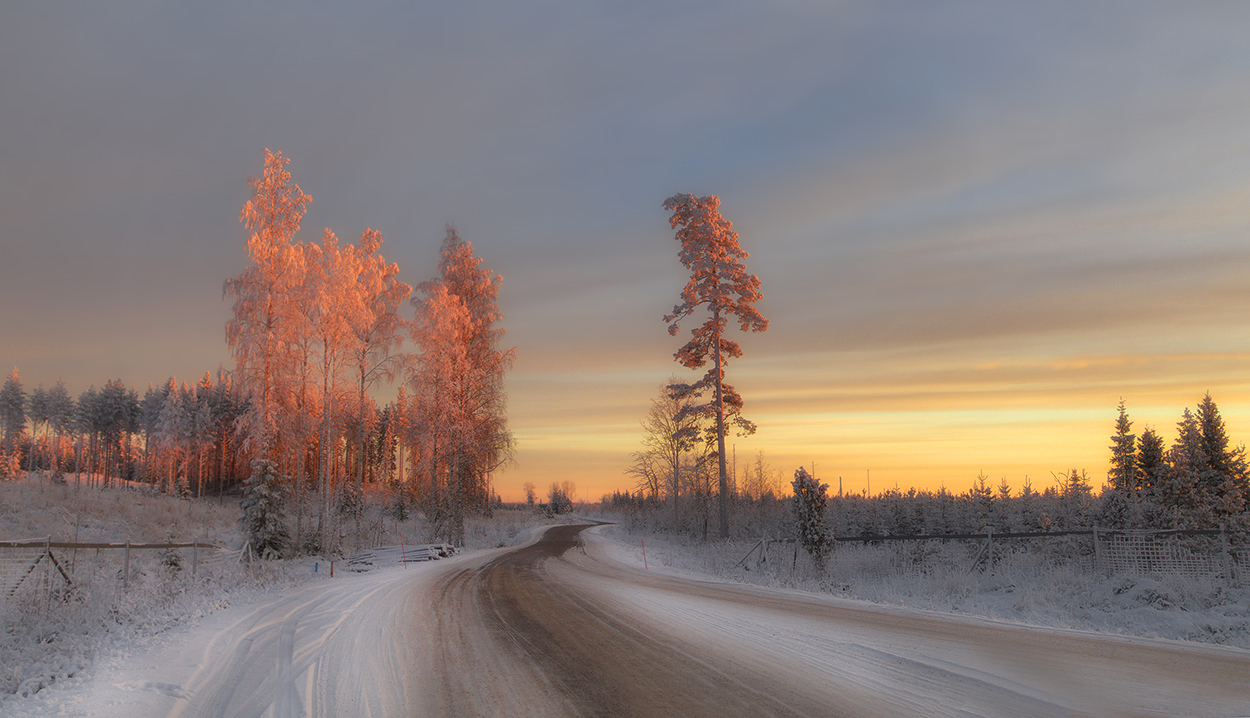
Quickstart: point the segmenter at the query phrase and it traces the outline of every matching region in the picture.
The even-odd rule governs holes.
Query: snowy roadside
[[[277,600],[278,596],[328,580],[328,561],[310,556],[271,562],[240,563],[238,550],[244,541],[238,526],[239,509],[235,501],[187,500],[129,487],[91,488],[72,481],[62,484],[34,476],[22,481],[0,482],[0,540],[51,536],[55,541],[158,543],[199,539],[201,547],[194,567],[192,551],[132,551],[125,581],[121,551],[55,549],[54,557],[72,579],[72,586],[57,580],[24,582],[16,596],[0,598],[0,715],[46,715],[90,685],[89,693],[104,689],[96,674],[143,661],[165,643],[224,612]],[[534,526],[549,520],[532,512],[497,511],[493,517],[473,516],[466,523],[466,541],[480,548],[510,545],[533,538]],[[430,533],[423,520],[415,516],[398,527],[391,521],[376,521],[387,529],[376,534],[381,541],[399,541],[399,527],[408,540]],[[169,681],[137,677],[112,681],[132,688],[117,698],[123,705],[144,691],[132,687],[152,683],[158,694]],[[205,551],[206,542],[225,547],[227,551]],[[349,576],[340,562],[336,578]],[[154,666],[176,665],[176,661],[162,660]]]
[[[1041,627],[1091,631],[1114,635],[1188,641],[1250,649],[1250,590],[1245,585],[1230,587],[1210,579],[1159,580],[1140,577],[1103,577],[1064,568],[1038,571],[1035,566],[1017,567],[1009,565],[992,575],[964,570],[936,570],[929,574],[893,575],[841,575],[824,579],[803,570],[801,559],[798,571],[746,569],[735,565],[751,548],[749,541],[706,542],[676,540],[665,535],[630,533],[617,524],[591,530],[603,538],[602,546],[611,560],[640,569],[644,567],[643,544],[647,569],[683,578],[708,579],[797,590],[878,604]]]
[[[81,651],[70,659],[72,669],[63,671],[41,689],[22,695],[0,695],[0,716],[20,718],[57,715],[61,716],[146,718],[169,715],[187,695],[188,680],[214,659],[214,645],[226,632],[249,629],[264,614],[285,611],[284,607],[316,594],[332,594],[346,602],[381,585],[400,580],[409,580],[448,560],[399,565],[378,564],[363,571],[348,570],[346,560],[336,562],[332,579],[326,560],[310,557],[267,564],[267,583],[254,582],[216,589],[168,606],[143,621],[120,626],[83,644]],[[481,532],[477,539],[515,547],[536,541],[548,524],[520,527],[509,523],[492,532]],[[466,548],[456,556],[469,558],[490,548]],[[398,546],[393,551],[381,550],[383,556],[399,556]]]
[[[92,649],[92,658],[84,661],[81,669],[70,676],[59,679],[33,694],[4,696],[1,705],[6,716],[44,716],[51,715],[84,716],[121,714],[123,707],[126,714],[138,716],[167,714],[169,706],[160,699],[180,696],[182,675],[190,670],[189,661],[198,660],[204,639],[260,604],[277,600],[284,591],[270,588],[243,592],[227,598],[219,598],[204,612],[189,612],[172,619],[164,629],[153,633],[117,632],[105,634]]]

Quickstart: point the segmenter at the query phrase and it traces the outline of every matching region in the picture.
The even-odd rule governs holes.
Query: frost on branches
[[[710,314],[703,324],[692,330],[692,338],[674,356],[686,368],[699,369],[711,362],[711,366],[702,378],[692,384],[676,384],[672,387],[677,398],[698,398],[711,391],[711,401],[690,407],[689,414],[713,420],[719,460],[720,537],[728,537],[728,485],[725,444],[726,422],[735,423],[746,435],[754,432],[754,424],[741,417],[742,399],[733,386],[724,382],[725,367],[729,359],[743,356],[740,346],[724,336],[730,317],[736,319],[742,331],[761,332],[767,330],[768,322],[754,306],[762,296],[759,277],[747,273],[742,260],[749,256],[739,245],[737,234],[719,212],[720,199],[715,196],[696,197],[690,194],[677,194],[667,199],[662,206],[672,212],[670,223],[681,246],[679,260],[690,272],[690,277],[680,296],[682,300],[665,319],[670,335],[678,334],[680,321],[702,307]]]
[[[271,461],[256,458],[252,463],[252,474],[244,483],[240,525],[247,536],[253,554],[265,559],[277,558],[287,545],[289,536],[282,514],[283,499],[282,478],[277,475],[275,464]]]
[[[793,482],[792,510],[797,523],[800,543],[822,570],[833,545],[833,541],[825,525],[824,520],[827,503],[827,484],[820,483],[801,467],[796,470]]]
[[[458,546],[464,543],[464,516],[469,509],[488,509],[491,477],[496,468],[511,460],[513,444],[507,421],[503,376],[514,360],[515,351],[498,347],[506,331],[499,324],[503,316],[496,302],[502,277],[481,266],[483,260],[475,255],[471,244],[460,237],[453,226],[448,226],[439,265],[440,277],[421,284],[417,295],[411,301],[417,312],[410,332],[422,350],[408,368],[407,381],[413,392],[411,420],[426,450],[417,470],[424,474],[427,514],[433,513],[436,531]]]

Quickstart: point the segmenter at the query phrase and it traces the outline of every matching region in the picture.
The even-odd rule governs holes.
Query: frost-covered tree
[[[1206,488],[1211,482],[1212,469],[1205,448],[1200,424],[1196,417],[1187,406],[1178,425],[1177,438],[1167,456],[1169,470],[1160,494],[1164,504],[1172,514],[1174,526],[1184,528],[1203,523],[1202,516],[1209,503]]]
[[[289,537],[282,511],[284,497],[283,480],[278,474],[274,462],[256,458],[252,463],[252,473],[244,483],[241,509],[240,526],[247,536],[251,552],[259,558],[278,558],[287,545]]]
[[[159,474],[153,464],[158,461],[159,451],[157,433],[160,425],[159,418],[164,405],[168,389],[168,383],[159,388],[150,383],[140,404],[139,426],[144,436],[144,476],[146,480],[155,482]]]
[[[196,462],[196,481],[194,494],[198,499],[203,493],[208,455],[212,450],[214,442],[216,423],[211,403],[208,399],[202,399],[198,390],[195,412],[192,418],[191,441]]]
[[[572,511],[573,507],[573,498],[570,494],[567,487],[568,482],[560,483],[556,482],[552,482],[549,488],[548,495],[549,501],[548,506],[551,513],[556,514],[568,513]]]
[[[674,527],[679,526],[679,502],[681,487],[682,454],[694,448],[698,437],[698,417],[689,410],[694,403],[691,396],[672,389],[678,383],[676,377],[670,377],[652,400],[647,415],[643,420],[643,448],[632,456],[633,462],[626,472],[635,477],[639,489],[648,493],[653,500],[657,500],[665,493],[672,502]]]
[[[1138,442],[1137,461],[1140,490],[1143,496],[1149,499],[1155,499],[1165,480],[1168,468],[1165,461],[1165,444],[1163,438],[1151,427],[1145,427]]]
[[[268,459],[273,451],[278,426],[276,390],[285,371],[292,340],[291,331],[292,295],[303,284],[302,255],[295,247],[294,240],[307,206],[313,200],[291,181],[287,158],[266,149],[263,177],[248,179],[253,194],[241,210],[240,220],[248,234],[247,249],[251,264],[242,274],[225,282],[224,294],[234,298],[233,315],[226,328],[226,338],[237,364],[235,377],[250,399],[250,408],[243,426],[243,433],[252,449]]]
[[[361,245],[356,249],[358,274],[357,286],[361,311],[350,322],[355,339],[351,351],[351,361],[358,394],[356,419],[359,447],[357,454],[356,491],[363,496],[363,482],[365,462],[364,443],[369,432],[368,419],[374,413],[367,410],[366,392],[380,380],[393,381],[401,366],[402,356],[397,352],[405,340],[401,331],[407,323],[400,317],[399,306],[412,294],[412,286],[396,279],[398,265],[387,262],[378,251],[383,243],[382,233],[366,228],[361,238]],[[357,533],[360,520],[362,506],[356,511]]]
[[[356,342],[351,325],[364,312],[356,279],[359,274],[358,263],[354,250],[340,246],[334,233],[327,228],[323,234],[322,245],[306,245],[307,286],[312,296],[312,310],[308,329],[314,337],[321,384],[321,469],[319,483],[321,498],[319,520],[322,550],[330,550],[331,495],[335,491],[333,470],[339,437],[338,409],[339,381]]]
[[[0,390],[0,426],[3,430],[3,447],[7,455],[15,455],[25,430],[26,414],[26,396],[18,370],[16,365]]]
[[[49,421],[47,391],[40,385],[30,392],[27,404],[27,413],[31,428],[32,449],[28,458],[28,470],[32,471],[37,468],[41,468],[38,455],[41,443],[46,443],[47,428]],[[42,428],[44,436],[44,442],[39,441]]]
[[[1208,466],[1200,479],[1202,493],[1205,498],[1204,512],[1211,523],[1225,523],[1237,517],[1244,512],[1250,487],[1244,446],[1231,447],[1223,421],[1218,409],[1208,391],[1198,405],[1196,416]]]
[[[975,522],[980,530],[990,524],[994,500],[994,487],[988,483],[988,477],[983,471],[978,474],[977,480],[969,491],[968,496],[974,508],[975,516]]]
[[[720,199],[715,196],[696,197],[691,194],[677,194],[667,199],[662,206],[671,212],[670,224],[681,247],[678,257],[691,276],[681,293],[681,302],[665,317],[670,335],[678,334],[680,321],[703,307],[709,317],[692,331],[692,339],[674,354],[677,361],[690,370],[712,365],[696,383],[677,385],[678,395],[700,398],[708,391],[712,395],[709,401],[692,407],[691,412],[707,417],[714,425],[718,459],[720,506],[720,537],[728,537],[728,482],[725,445],[727,423],[734,423],[745,433],[752,433],[755,426],[741,416],[743,400],[734,387],[724,381],[727,360],[743,355],[739,344],[726,338],[725,331],[731,318],[737,321],[742,331],[763,332],[769,324],[754,305],[762,296],[758,277],[747,273],[743,260],[749,256],[739,245],[739,236],[719,211]]]
[[[1138,469],[1138,460],[1135,434],[1131,433],[1132,423],[1129,419],[1124,401],[1121,398],[1118,408],[1118,416],[1115,426],[1115,432],[1112,436],[1111,459],[1108,474],[1108,484],[1112,490],[1124,493],[1133,492],[1139,484]]]
[[[526,481],[523,485],[523,492],[527,506],[532,509],[535,504],[537,496],[536,491],[536,487],[532,481]]]
[[[188,387],[179,388],[174,378],[170,377],[167,382],[164,401],[157,420],[156,434],[164,455],[166,470],[161,489],[167,492],[175,491],[181,493],[186,492],[186,465],[192,437],[194,404]]]
[[[758,501],[770,497],[776,497],[780,488],[781,475],[779,470],[774,470],[768,463],[762,450],[758,450],[754,459],[744,472],[743,483],[743,494],[750,499]]]
[[[457,546],[463,542],[463,517],[469,506],[487,508],[492,472],[511,459],[513,442],[507,423],[503,376],[514,360],[514,350],[499,348],[505,330],[497,325],[503,317],[496,302],[502,278],[481,266],[482,259],[476,256],[470,243],[462,239],[450,225],[443,243],[439,278],[420,284],[418,295],[411,299],[417,310],[410,332],[421,350],[409,370],[408,380],[416,409],[412,422],[419,427],[426,447],[425,459],[434,500],[442,484],[449,513],[448,538]]]
[[[664,475],[658,466],[657,456],[650,451],[641,450],[631,453],[631,463],[627,466],[625,473],[634,479],[635,487],[641,496],[654,502],[658,502],[661,495],[661,488],[665,481]]]
[[[62,437],[71,431],[73,418],[75,411],[74,403],[67,390],[63,381],[58,380],[57,384],[48,392],[48,414],[50,427],[54,434],[53,445],[52,468],[54,475],[59,475],[61,470],[61,459],[60,454]]]
[[[828,485],[820,482],[809,474],[804,468],[800,467],[796,472],[792,483],[793,495],[791,501],[792,512],[799,532],[798,539],[801,545],[812,557],[823,571],[827,557],[833,546],[833,540],[825,524],[825,515],[828,498],[827,493]]]

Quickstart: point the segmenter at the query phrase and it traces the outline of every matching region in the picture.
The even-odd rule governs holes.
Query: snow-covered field
[[[404,592],[432,590],[422,571],[449,572],[433,563],[356,575],[343,570],[331,581],[324,560],[314,557],[250,565],[238,562],[238,553],[207,554],[191,577],[188,553],[135,552],[128,587],[120,586],[118,557],[81,551],[57,556],[73,572],[74,586],[67,595],[27,589],[0,605],[0,716],[159,716],[185,704],[200,681],[220,681],[212,666],[224,660],[221,650],[260,640],[285,646],[288,616],[298,614],[299,646],[314,646],[292,654],[292,670],[308,678],[313,654],[332,634],[342,641],[343,622],[361,602],[410,612],[412,599]],[[644,562],[649,571],[704,581],[710,579],[808,592],[910,609],[1027,625],[1219,644],[1250,649],[1250,589],[1213,580],[1100,577],[1072,562],[1051,564],[1025,552],[1002,552],[990,573],[971,569],[966,545],[932,547],[924,572],[881,570],[884,553],[880,547],[843,546],[827,575],[820,575],[800,551],[797,562],[792,548],[775,546],[763,565],[755,557],[738,566],[753,541],[706,542],[654,533],[632,534],[620,525],[596,528],[596,550],[621,565],[643,568]],[[0,539],[52,536],[57,540],[155,542],[197,540],[236,549],[244,542],[238,528],[239,509],[232,501],[188,501],[131,489],[78,489],[35,479],[0,484]],[[497,511],[492,518],[473,517],[466,526],[468,544],[478,550],[532,542],[550,520],[528,512]],[[409,542],[422,541],[425,527],[416,519],[399,526]],[[301,685],[297,692],[306,706],[312,689]],[[477,571],[484,561],[466,555]]]
[[[947,616],[786,589],[725,585],[672,560],[690,553],[649,540],[646,572],[632,538],[603,538],[620,530],[606,525],[588,531],[585,544],[472,551],[449,560],[318,577],[297,586],[259,590],[211,613],[168,626],[162,631],[108,643],[91,668],[34,695],[8,701],[4,716],[103,716],[294,715],[499,714],[573,715],[597,706],[652,716],[680,701],[690,715],[752,714],[780,711],[813,715],[987,715],[1156,714],[1233,715],[1250,697],[1242,677],[1250,659],[1245,651],[1160,640],[1098,638],[1082,632],[1012,627],[1001,621]],[[544,526],[515,532],[516,544],[529,544]],[[550,654],[545,643],[564,630],[560,650]],[[693,582],[663,575],[686,574]]]
[[[64,542],[182,543],[194,540],[230,549],[222,552],[201,549],[193,578],[190,551],[132,551],[128,584],[122,587],[121,551],[54,550],[54,554],[74,580],[70,589],[54,581],[51,597],[39,581],[26,582],[13,598],[0,598],[0,715],[52,715],[72,705],[78,696],[120,690],[115,699],[125,704],[144,690],[160,692],[160,679],[142,677],[141,665],[150,665],[155,670],[170,664],[167,660],[150,661],[166,645],[176,644],[191,626],[217,620],[217,614],[272,601],[286,591],[329,580],[326,560],[317,556],[254,564],[238,560],[244,539],[238,527],[239,509],[236,501],[212,499],[191,501],[131,488],[96,489],[49,482],[37,475],[20,481],[0,482],[0,541],[47,537]],[[473,548],[513,545],[532,536],[532,527],[551,522],[543,516],[521,511],[496,511],[492,518],[472,517],[466,523],[466,544]],[[424,541],[428,530],[417,516],[399,526],[390,521],[382,538],[397,542],[399,529],[409,543]],[[135,668],[134,679],[123,679],[124,687],[99,686],[95,678],[100,670],[112,671]]]
[[[843,546],[826,576],[818,575],[801,549],[795,562],[792,545],[773,547],[769,563],[757,564],[758,552],[742,566],[737,565],[754,545],[754,541],[704,541],[650,532],[634,533],[616,524],[601,529],[614,559],[642,568],[644,541],[648,569],[690,577],[714,577],[721,580],[823,593],[875,603],[993,619],[1034,626],[1098,631],[1118,635],[1186,640],[1250,649],[1250,588],[1214,579],[1104,577],[1069,562],[1051,566],[1024,552],[1000,556],[992,572],[969,569],[972,562],[965,545],[934,545],[925,571],[902,572],[878,569],[889,560],[890,547]]]

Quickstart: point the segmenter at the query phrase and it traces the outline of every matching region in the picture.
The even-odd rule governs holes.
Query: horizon
[[[694,377],[671,360],[692,325],[670,338],[663,321],[686,279],[661,202],[676,191],[718,195],[762,284],[761,312],[772,324],[764,334],[729,333],[745,351],[727,370],[759,432],[727,441],[748,464],[759,450],[786,483],[798,465],[849,491],[872,487],[964,492],[980,474],[1043,491],[1057,472],[1084,468],[1097,489],[1105,479],[1118,401],[1125,400],[1135,434],[1152,425],[1170,446],[1182,411],[1211,392],[1237,445],[1250,436],[1250,287],[1250,103],[1241,86],[1250,63],[1249,8],[1145,8],[1134,14],[1074,5],[1017,9],[972,1],[949,7],[756,8],[748,3],[665,13],[644,5],[614,11],[456,7],[290,13],[224,7],[87,9],[68,18],[42,5],[0,10],[5,132],[0,137],[0,302],[10,310],[0,326],[0,368],[19,367],[26,391],[64,380],[72,396],[117,377],[140,391],[173,375],[181,384],[232,363],[223,331],[231,310],[221,285],[248,265],[239,212],[268,147],[289,157],[292,180],[314,198],[298,238],[313,242],[327,226],[352,243],[366,226],[383,232],[382,253],[412,286],[435,276],[442,226],[454,223],[490,269],[504,276],[498,303],[517,364],[505,377],[517,464],[495,474],[494,489],[506,500],[520,500],[522,484],[573,481],[585,501],[633,486],[625,472],[650,400],[670,374]],[[396,394],[393,384],[374,393],[382,404]]]

